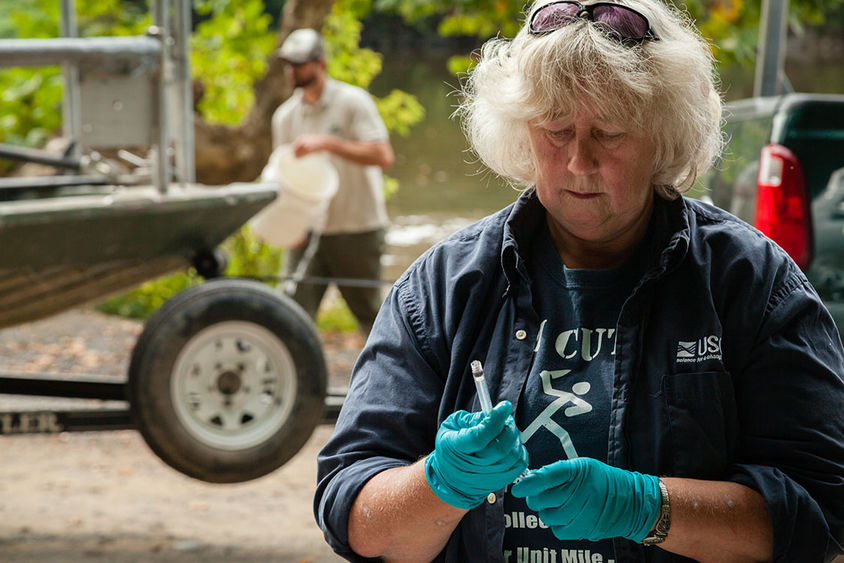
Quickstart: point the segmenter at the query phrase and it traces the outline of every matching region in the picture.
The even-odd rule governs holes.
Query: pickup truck
[[[703,182],[713,203],[753,225],[779,244],[803,270],[832,314],[840,331],[844,329],[844,94],[786,94],[781,96],[752,98],[728,103],[725,111],[727,146],[720,164],[713,168]]]

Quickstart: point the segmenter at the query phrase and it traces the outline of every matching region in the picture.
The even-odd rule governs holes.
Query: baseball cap
[[[294,30],[286,39],[277,51],[278,56],[285,61],[295,64],[299,64],[314,60],[320,59],[324,57],[324,47],[322,38],[318,32],[312,29],[306,28]]]

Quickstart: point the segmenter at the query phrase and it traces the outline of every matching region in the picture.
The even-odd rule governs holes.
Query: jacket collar
[[[505,214],[509,210],[504,226],[501,256],[501,266],[508,281],[511,285],[520,278],[529,281],[527,270],[525,266],[525,258],[540,226],[545,219],[545,210],[539,201],[534,189],[530,188],[524,192],[516,201],[504,210]]]
[[[650,232],[653,233],[648,254],[649,267],[645,277],[658,277],[670,271],[680,263],[687,253],[691,234],[690,218],[692,214],[689,201],[683,196],[671,201],[656,197]]]
[[[648,233],[652,236],[648,253],[648,268],[645,278],[657,278],[677,266],[685,255],[688,249],[690,234],[691,203],[684,197],[669,201],[657,196]],[[537,226],[545,219],[545,210],[539,201],[534,189],[527,190],[510,206],[503,211],[507,216],[504,224],[501,263],[504,273],[511,285],[520,278],[528,281],[525,258],[539,230]]]

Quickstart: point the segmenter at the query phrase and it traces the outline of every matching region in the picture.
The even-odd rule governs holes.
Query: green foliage
[[[178,273],[165,276],[144,283],[137,288],[125,294],[111,298],[97,305],[96,309],[102,312],[137,319],[146,319],[168,299],[177,293],[201,282],[201,278],[192,270],[186,273]]]
[[[58,68],[43,69],[39,71],[23,68],[13,68],[0,73],[0,142],[32,147],[44,145],[50,134],[61,126],[61,101],[63,79]]]
[[[282,257],[282,252],[279,248],[268,245],[264,243],[254,235],[248,225],[244,225],[238,232],[231,236],[223,243],[222,247],[228,258],[226,275],[234,277],[252,277],[261,279],[278,275]],[[269,285],[277,285],[273,280]]]
[[[203,0],[196,5],[197,12],[211,17],[198,25],[192,40],[192,65],[194,77],[204,85],[204,94],[198,106],[204,118],[210,122],[232,124],[240,122],[254,100],[252,84],[266,72],[267,58],[275,45],[275,34],[269,27],[273,18],[265,14],[262,0]],[[372,0],[338,0],[326,20],[323,30],[327,46],[328,72],[334,78],[366,89],[382,67],[382,54],[359,46],[362,24],[360,20],[371,10]],[[411,126],[424,118],[424,109],[412,95],[396,90],[376,102],[389,130],[402,135],[407,135]]]
[[[15,9],[20,10],[29,10],[33,0],[0,0],[0,38],[8,38],[15,37],[17,31],[12,19]]]
[[[356,15],[363,9],[361,0],[337,0],[327,17],[322,32],[325,38],[327,54],[327,70],[329,75],[338,80],[356,85],[367,90],[373,78],[382,70],[382,55],[370,49],[359,47],[362,24]]]
[[[333,6],[333,13],[344,14],[356,20],[362,20],[371,12],[373,5],[372,0],[336,0]]]
[[[383,187],[385,199],[388,200],[398,192],[399,188],[399,183],[398,179],[385,175],[384,176],[384,187]]]
[[[91,37],[107,35],[120,36],[141,35],[152,21],[142,3],[119,0],[77,0],[76,7],[78,32],[80,37]],[[24,38],[51,38],[59,36],[60,3],[56,0],[5,0],[0,6],[2,10],[5,2],[10,5],[8,12],[3,12],[10,14],[11,26],[8,28],[14,30],[13,37]]]
[[[136,3],[119,0],[80,0],[77,4],[78,20],[80,35],[84,37],[101,36],[129,36],[142,35],[152,22],[151,18],[145,6]],[[56,4],[55,0],[44,0]]]
[[[51,132],[59,128],[61,124],[61,101],[63,80],[59,68],[54,66],[39,69],[23,68],[0,69],[0,142],[31,147],[43,145],[47,140]],[[12,1],[4,0],[0,6],[0,14],[5,14],[0,25],[3,38],[26,37],[43,38],[58,36],[58,2],[47,2],[43,0],[27,0],[14,6]],[[13,162],[0,159],[0,171],[6,171],[15,166]]]
[[[445,2],[405,0],[375,0],[375,10],[383,12],[396,14],[400,16],[407,22],[412,23],[444,13]]]
[[[327,17],[322,32],[326,42],[328,74],[334,78],[367,89],[373,78],[381,72],[383,55],[370,49],[359,47],[362,26],[361,20],[369,12],[372,6],[371,0],[337,0]],[[422,120],[425,114],[424,108],[412,94],[399,90],[393,90],[386,96],[375,100],[380,114],[390,132],[405,136],[409,133],[411,127]]]
[[[689,12],[703,35],[713,42],[719,63],[726,65],[736,62],[745,66],[751,65],[755,62],[758,43],[762,0],[675,0],[675,4]],[[803,33],[808,25],[822,25],[826,20],[826,15],[835,9],[844,6],[844,0],[791,0],[788,5],[788,26],[792,32]]]
[[[203,96],[198,105],[201,113],[206,120],[212,123],[233,124],[239,123],[246,114],[254,101],[253,83],[266,73],[267,59],[275,44],[275,33],[269,29],[272,17],[265,13],[262,0],[201,0],[195,3],[197,13],[211,17],[198,25],[191,39],[191,62],[193,77],[204,86]]]
[[[457,76],[467,72],[472,68],[474,61],[470,56],[451,56],[447,62],[448,68],[451,73]]]
[[[443,36],[466,35],[484,38],[499,34],[508,37],[514,36],[525,20],[524,11],[525,2],[515,0],[375,0],[375,10],[401,15],[410,24],[435,16],[439,17],[438,32]]]
[[[445,36],[469,35],[483,39],[496,35],[512,38],[525,21],[524,9],[532,3],[519,0],[375,0],[375,9],[385,13],[396,14],[412,25],[438,18],[438,33]],[[722,64],[737,62],[747,65],[754,63],[758,40],[758,30],[762,0],[670,0],[679,8],[687,12],[701,31],[716,47],[716,56]],[[789,5],[789,27],[798,33],[808,25],[820,25],[827,21],[827,15],[840,14],[844,0],[790,0]],[[470,67],[466,58],[457,58],[449,65],[453,70],[463,72]],[[840,28],[841,21],[831,22]]]
[[[424,118],[425,114],[425,109],[417,99],[416,97],[401,90],[394,89],[386,96],[376,100],[376,105],[388,129],[393,132],[406,137],[409,134],[411,126]]]
[[[344,301],[341,298],[336,301],[322,306],[316,320],[317,329],[321,331],[328,331],[351,332],[357,330],[358,325],[354,316],[348,308]]]

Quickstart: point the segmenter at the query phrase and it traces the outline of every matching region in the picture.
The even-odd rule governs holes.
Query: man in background
[[[327,77],[324,43],[320,34],[312,29],[302,28],[291,33],[278,51],[278,56],[287,64],[286,74],[296,90],[274,113],[272,119],[273,148],[291,142],[296,158],[322,151],[328,153],[339,175],[338,190],[329,205],[321,233],[310,233],[305,243],[287,253],[285,273],[288,277],[295,272],[306,278],[332,278],[338,280],[338,288],[364,334],[368,334],[382,301],[380,289],[382,247],[388,220],[384,199],[382,170],[392,165],[394,157],[387,130],[369,93],[358,87]],[[291,295],[314,319],[328,283],[309,283],[305,280],[296,284]],[[298,267],[304,258],[304,272]],[[317,251],[307,248],[314,243]],[[356,280],[346,285],[342,280]]]

